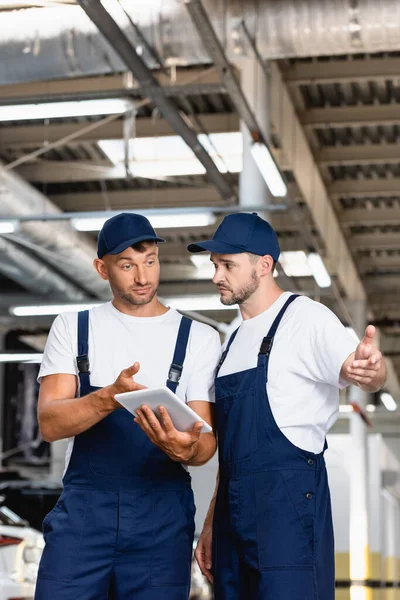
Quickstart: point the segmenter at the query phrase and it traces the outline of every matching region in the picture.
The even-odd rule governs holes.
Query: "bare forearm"
[[[201,434],[199,439],[196,443],[193,448],[193,453],[190,459],[182,462],[189,466],[201,466],[207,463],[212,457],[215,453],[216,449],[216,439],[213,433],[205,433]]]
[[[218,491],[219,483],[219,472],[218,470],[216,481],[216,485],[214,493],[211,499],[209,507],[204,523],[203,528],[212,527],[213,520],[214,516],[216,500]]]
[[[51,400],[40,406],[38,413],[38,418],[41,432],[44,439],[49,442],[77,435],[85,431],[103,419],[115,409],[116,404],[113,398],[112,386],[108,386],[80,398],[64,399]]]

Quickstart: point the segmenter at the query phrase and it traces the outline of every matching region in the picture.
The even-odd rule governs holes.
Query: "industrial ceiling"
[[[3,327],[41,332],[51,323],[48,319],[10,317],[9,306],[17,304],[108,298],[107,289],[91,272],[96,233],[77,233],[68,219],[53,220],[62,213],[206,207],[224,207],[215,213],[218,220],[238,202],[239,172],[220,173],[204,144],[194,150],[206,173],[160,176],[136,176],[125,163],[116,166],[105,149],[105,141],[135,139],[181,135],[189,145],[201,134],[207,141],[213,134],[238,133],[245,114],[239,114],[240,98],[222,63],[227,58],[233,75],[240,82],[242,57],[259,59],[270,89],[268,113],[271,151],[287,182],[292,201],[286,209],[268,213],[285,251],[310,249],[295,214],[300,215],[321,250],[334,287],[320,290],[311,277],[280,277],[281,285],[322,300],[351,325],[352,303],[366,300],[370,319],[379,326],[382,348],[391,365],[391,390],[400,393],[400,144],[400,44],[398,36],[400,9],[396,1],[378,3],[359,0],[337,2],[291,1],[203,3],[174,1],[139,4],[129,0],[117,4],[127,12],[114,14],[105,0],[107,19],[95,0],[83,0],[78,4],[56,0],[28,2],[12,0],[1,3],[0,51],[4,58],[0,71],[0,217],[21,220],[15,233],[0,234],[0,323]],[[211,236],[216,223],[207,226],[169,227],[161,232],[168,242],[162,248],[162,296],[212,293],[214,288],[202,270],[195,267],[185,249],[190,241]],[[119,113],[31,119],[30,104],[119,99],[130,102],[134,110],[127,116]],[[26,105],[26,115],[2,121],[1,108]],[[206,317],[227,323],[235,317],[235,311],[204,311]],[[223,58],[216,48],[204,46],[204,38],[214,30],[223,50]],[[25,220],[36,215],[47,215],[48,221]],[[202,6],[209,17],[208,23],[201,19]],[[124,32],[128,45],[116,34]]]

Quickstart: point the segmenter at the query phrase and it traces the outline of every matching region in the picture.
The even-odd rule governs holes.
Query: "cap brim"
[[[132,238],[121,243],[114,248],[106,252],[105,254],[109,254],[113,255],[121,253],[129,247],[137,243],[145,241],[154,241],[162,243],[166,241],[164,239],[157,236],[153,237],[148,235]]]
[[[227,243],[222,242],[215,240],[209,240],[203,242],[197,243],[193,243],[187,246],[188,252],[194,253],[208,251],[212,253],[221,254],[231,254],[242,253],[246,251],[242,247],[231,245]]]

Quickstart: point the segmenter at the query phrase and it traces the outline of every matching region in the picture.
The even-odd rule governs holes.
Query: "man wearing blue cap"
[[[238,304],[244,321],[228,341],[217,370],[216,389],[216,417],[219,446],[219,478],[216,495],[212,500],[196,553],[201,570],[215,585],[215,600],[334,600],[334,559],[333,532],[329,490],[324,459],[325,435],[337,417],[339,401],[338,389],[352,383],[371,393],[380,389],[385,381],[385,364],[380,352],[371,345],[375,327],[369,326],[361,343],[357,343],[328,308],[307,298],[282,291],[274,282],[273,271],[280,252],[277,236],[269,224],[255,214],[238,213],[226,217],[211,240],[192,244],[187,248],[192,252],[210,251],[215,270],[213,281],[217,286],[224,305]]]
[[[129,600],[184,600],[188,599],[195,510],[189,475],[184,465],[202,465],[214,454],[216,444],[214,434],[200,434],[202,423],[198,423],[187,433],[178,432],[163,409],[160,423],[148,407],[142,407],[136,420],[114,400],[115,394],[138,389],[168,387],[193,408],[206,422],[213,422],[212,410],[214,373],[220,354],[218,333],[207,326],[190,320],[160,303],[157,297],[159,278],[158,243],[162,242],[147,219],[140,215],[123,213],[107,220],[98,237],[98,257],[93,263],[100,277],[109,282],[113,297],[112,301],[83,312],[62,314],[55,319],[48,338],[39,375],[40,387],[38,414],[42,436],[49,442],[69,437],[63,492],[55,507],[45,518],[43,528],[46,543],[40,566],[35,598],[39,600]]]

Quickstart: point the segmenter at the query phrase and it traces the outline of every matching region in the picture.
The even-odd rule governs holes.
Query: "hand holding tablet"
[[[150,389],[140,390],[118,394],[115,395],[115,399],[131,413],[136,416],[136,412],[142,405],[146,405],[152,409],[158,418],[160,419],[159,406],[163,406],[167,410],[175,428],[179,431],[184,432],[191,431],[196,423],[200,421],[204,423],[200,433],[208,433],[212,432],[212,428],[194,411],[175,394],[166,387],[164,388]]]

